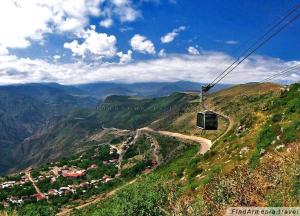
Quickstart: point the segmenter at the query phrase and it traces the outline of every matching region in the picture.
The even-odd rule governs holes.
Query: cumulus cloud
[[[100,21],[99,25],[100,23],[100,26],[107,28],[111,27],[113,24],[113,20],[111,18],[107,18],[107,19]]]
[[[95,30],[95,26],[91,26],[91,28],[86,31],[83,32],[83,34],[84,42],[80,44],[77,40],[75,40],[69,43],[64,43],[64,47],[71,50],[73,54],[73,55],[77,56],[86,57],[87,54],[92,54],[99,58],[108,58],[112,57],[116,55],[116,44],[117,38],[113,35],[108,35],[105,33],[97,33]]]
[[[140,17],[140,12],[136,10],[131,7],[127,6],[121,6],[123,7],[118,7],[114,10],[117,15],[119,15],[121,22],[131,22],[135,20],[139,17]]]
[[[155,54],[156,53],[155,48],[153,43],[145,37],[141,35],[137,34],[135,35],[134,35],[130,41],[130,46],[131,44],[132,49],[138,52],[151,54]]]
[[[130,22],[134,21],[140,17],[141,17],[141,12],[137,9],[134,6],[131,0],[102,0],[102,2],[103,8],[101,16],[105,18],[105,19],[100,22],[100,26],[108,28],[112,26],[113,22],[112,17],[118,17],[119,19],[122,23],[126,22]]]
[[[136,9],[130,0],[53,0],[49,1],[43,0],[6,0],[1,1],[0,14],[0,25],[3,32],[0,35],[0,45],[9,48],[25,48],[31,45],[33,41],[42,42],[46,34],[52,34],[68,32],[77,35],[89,25],[89,18],[92,16],[101,18],[100,26],[109,27],[113,24],[112,17],[119,19],[122,22],[130,22],[135,20],[141,16],[140,11]]]
[[[184,26],[180,26],[180,27],[175,29],[171,32],[162,37],[161,38],[161,42],[164,43],[168,43],[172,42],[175,38],[176,37],[177,37],[180,32],[185,30],[187,28]]]
[[[120,63],[123,64],[125,64],[131,62],[132,58],[132,51],[130,50],[128,50],[127,54],[122,52],[118,52],[117,55],[118,55],[120,59]]]
[[[39,41],[43,39],[45,33],[62,32],[70,31],[73,32],[80,32],[88,23],[88,16],[100,16],[100,11],[99,7],[100,0],[78,0],[80,1],[68,0],[42,1],[38,0],[24,0],[20,1],[12,0],[10,1],[2,1],[0,9],[0,26],[5,32],[0,35],[0,44],[6,47],[15,48],[23,48],[28,47],[31,43],[31,41]]]
[[[200,55],[169,55],[164,58],[145,61],[141,61],[130,64],[116,64],[100,63],[90,64],[82,62],[70,63],[53,63],[38,59],[20,58],[8,55],[0,56],[0,84],[39,82],[56,82],[64,84],[73,84],[86,83],[100,81],[129,82],[164,81],[172,81],[185,80],[199,82],[209,82],[213,80],[219,72],[223,71],[226,66],[231,64],[234,58],[224,53],[218,52],[207,52],[203,51]],[[231,74],[226,77],[222,82],[227,83],[242,83],[259,81],[272,75],[280,71],[300,63],[300,61],[284,61],[279,59],[260,56],[253,56],[242,64]],[[298,76],[291,75],[283,79],[288,80],[295,81],[299,80]]]
[[[189,54],[192,55],[199,55],[200,53],[197,48],[196,48],[192,46],[189,46],[191,47],[187,47],[189,48],[187,49]]]

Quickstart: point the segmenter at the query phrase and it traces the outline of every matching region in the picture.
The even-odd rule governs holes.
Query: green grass
[[[178,139],[171,137],[164,136],[158,135],[157,138],[157,140],[160,146],[160,152],[163,158],[165,158],[178,147],[183,143],[178,140]]]
[[[270,206],[294,205],[299,203],[300,196],[299,159],[289,157],[288,160],[280,160],[279,154],[286,152],[286,147],[279,152],[275,150],[278,145],[288,145],[299,140],[300,134],[299,106],[300,100],[299,85],[292,85],[289,92],[278,95],[271,93],[251,93],[260,95],[240,96],[242,91],[230,96],[219,96],[215,101],[220,109],[235,118],[236,123],[232,130],[221,140],[213,146],[211,150],[201,156],[195,156],[198,150],[197,146],[185,143],[173,138],[162,136],[156,136],[160,146],[160,155],[166,161],[151,174],[138,176],[136,182],[121,189],[114,195],[100,202],[79,211],[74,212],[74,215],[96,216],[107,215],[191,215],[211,215],[221,215],[226,208],[231,205],[258,205],[250,202],[264,203]],[[123,101],[118,104],[113,100],[106,103],[119,105],[126,102],[132,109],[139,101],[144,109],[133,110],[112,111],[107,118],[120,118],[119,126],[129,119],[128,127],[133,128],[143,125],[142,118],[147,123],[155,119],[167,116],[160,124],[165,127],[176,116],[180,116],[187,106],[182,104],[188,99],[176,94],[162,100],[154,99],[152,104],[148,104],[149,99],[117,98]],[[144,140],[139,140],[136,146],[132,146],[125,158],[129,158],[149,150],[149,144]],[[146,160],[137,163],[132,167],[123,171],[122,175],[131,179],[135,177],[137,172],[147,165]],[[241,125],[246,125],[246,131],[242,133],[236,133],[236,128]],[[162,108],[163,112],[157,111],[155,106]],[[239,153],[244,148],[248,149],[244,154]],[[264,151],[273,157],[264,157]],[[172,111],[168,110],[168,106],[174,106]],[[175,105],[180,102],[179,108]],[[266,188],[266,184],[271,186]]]
[[[259,132],[259,137],[258,137],[255,151],[250,160],[250,167],[253,168],[254,168],[259,164],[260,158],[263,153],[270,144],[271,146],[272,141],[275,140],[277,135],[275,127],[270,126],[270,122],[268,122],[261,130],[260,134]]]

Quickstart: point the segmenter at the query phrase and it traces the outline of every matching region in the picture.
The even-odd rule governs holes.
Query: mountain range
[[[107,105],[108,100],[116,102],[119,98],[108,96],[117,95],[131,96],[123,99],[129,102],[128,106],[136,106],[135,102],[130,97],[140,97],[145,99],[137,102],[144,104],[146,108],[154,102],[149,98],[161,97],[169,95],[175,92],[198,91],[201,85],[197,83],[181,81],[173,83],[137,83],[129,84],[107,83],[96,83],[80,85],[62,85],[55,83],[38,83],[18,85],[0,86],[0,173],[4,173],[17,170],[19,168],[32,165],[34,163],[43,161],[51,156],[44,154],[38,154],[42,151],[49,152],[48,150],[53,148],[54,144],[60,143],[59,136],[55,135],[54,129],[60,128],[62,132],[72,128],[72,133],[66,133],[62,140],[66,143],[69,138],[73,140],[85,134],[85,131],[81,132],[75,130],[77,123],[84,114],[84,119],[90,119],[97,122],[98,126],[103,123],[106,126],[115,126],[111,123],[116,123],[116,126],[133,128],[137,126],[140,116],[135,119],[126,119],[134,112],[123,114],[124,120],[128,120],[128,123],[112,118],[113,112],[109,112],[105,110],[95,112],[96,108],[101,108],[101,104]],[[39,155],[40,161],[33,157],[32,153]],[[220,85],[218,89],[228,87],[228,85]],[[155,100],[158,104],[160,100]],[[79,124],[84,124],[81,120]],[[87,125],[91,126],[91,121]],[[47,135],[52,134],[52,138]],[[164,112],[163,109],[158,112]],[[79,115],[76,121],[76,115]]]

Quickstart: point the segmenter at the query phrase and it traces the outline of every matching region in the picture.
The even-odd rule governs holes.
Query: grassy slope
[[[271,84],[252,84],[239,86],[213,94],[208,99],[209,106],[217,110],[223,110],[228,115],[235,119],[236,125],[225,137],[213,146],[212,150],[203,156],[195,156],[197,150],[192,148],[183,152],[179,158],[174,158],[172,162],[162,167],[149,176],[142,177],[140,181],[103,202],[76,213],[75,215],[104,215],[109,212],[113,215],[119,215],[123,213],[128,213],[127,209],[132,210],[131,215],[157,215],[157,210],[159,214],[188,215],[221,215],[228,206],[252,205],[269,206],[300,206],[300,195],[299,191],[300,179],[299,140],[300,98],[299,85],[294,85],[289,92],[280,95],[279,86]],[[238,134],[235,129],[240,126],[244,128]],[[156,198],[150,194],[157,194]]]

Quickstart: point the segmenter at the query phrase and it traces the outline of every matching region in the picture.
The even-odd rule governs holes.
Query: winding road
[[[210,149],[212,145],[212,141],[205,138],[191,135],[187,135],[173,132],[167,131],[160,131],[162,130],[157,131],[152,129],[148,127],[145,127],[138,130],[142,131],[157,134],[164,135],[166,136],[173,137],[184,140],[188,140],[196,142],[200,144],[201,146],[199,152],[201,154],[207,153],[206,152]]]
[[[234,124],[234,123],[233,119],[227,116],[222,113],[217,114],[225,118],[229,121],[229,125],[227,129],[222,135],[212,142],[212,141],[205,138],[196,136],[177,133],[168,131],[154,130],[151,128],[147,127],[141,128],[136,130],[136,133],[134,138],[131,142],[130,144],[134,144],[138,139],[142,133],[147,133],[148,135],[150,134],[151,141],[153,146],[154,146],[153,153],[155,159],[158,163],[159,165],[159,144],[155,138],[155,137],[151,136],[151,132],[153,134],[158,134],[166,136],[173,137],[183,140],[188,140],[196,142],[202,146],[198,149],[200,154],[204,154],[208,151],[209,151],[213,144],[220,140],[223,137],[231,130]],[[61,216],[62,216],[71,214],[74,209],[78,210],[86,207],[92,204],[94,204],[107,198],[111,196],[124,187],[133,183],[137,180],[135,179],[107,193],[99,195],[91,201],[78,206],[73,209],[64,209],[59,213],[56,215]],[[119,160],[119,163],[121,163],[121,160]],[[121,149],[117,149],[118,151]],[[116,128],[113,129],[117,130]]]

